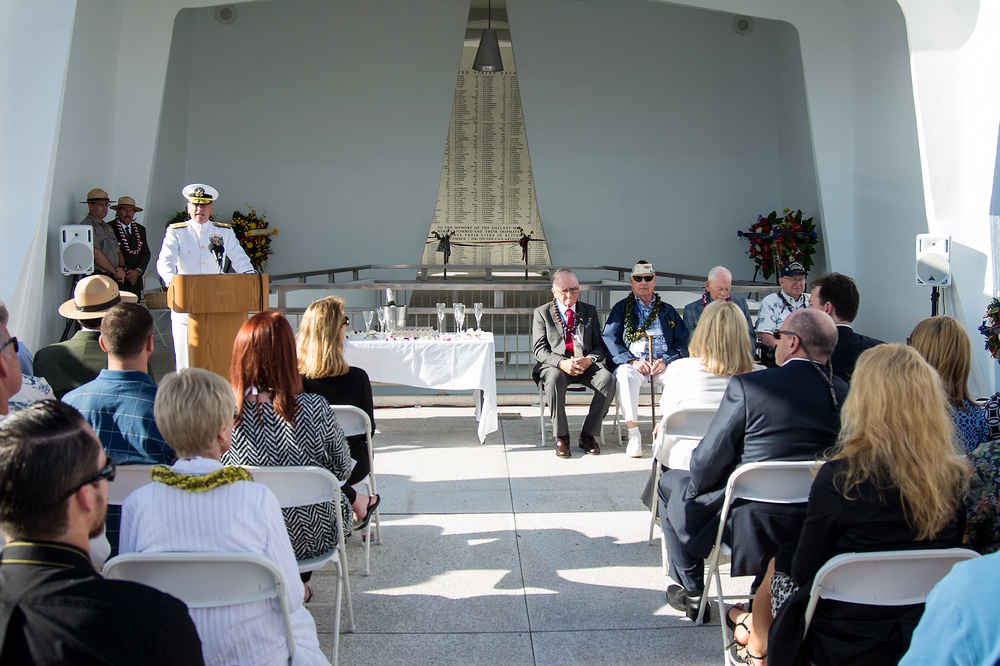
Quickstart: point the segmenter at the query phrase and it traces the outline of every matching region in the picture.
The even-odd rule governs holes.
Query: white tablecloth
[[[345,357],[349,364],[364,369],[372,381],[443,390],[474,390],[476,399],[476,415],[479,422],[478,434],[480,442],[484,442],[487,435],[498,430],[495,355],[495,345],[492,333],[481,333],[480,339],[426,340],[346,340]]]

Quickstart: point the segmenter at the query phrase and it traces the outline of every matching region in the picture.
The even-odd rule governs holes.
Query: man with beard
[[[104,452],[92,429],[74,408],[59,402],[46,399],[8,417],[0,425],[0,527],[7,544],[0,556],[0,664],[56,663],[175,664],[203,664],[200,640],[183,602],[136,582],[104,580],[94,569],[89,558],[89,539],[102,533],[107,505],[108,483],[114,479],[115,464]]]
[[[124,280],[122,284],[123,288],[133,293],[141,302],[143,287],[143,276],[147,268],[151,256],[146,237],[146,230],[144,226],[134,221],[135,214],[144,210],[138,207],[132,197],[123,196],[118,199],[117,204],[109,207],[115,211],[115,218],[110,225],[115,234],[122,255],[124,259]]]

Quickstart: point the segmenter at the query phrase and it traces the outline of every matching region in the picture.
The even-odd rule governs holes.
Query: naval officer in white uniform
[[[187,200],[187,211],[192,220],[168,225],[156,265],[157,271],[165,284],[169,284],[174,275],[205,274],[223,274],[227,257],[236,273],[255,273],[253,266],[238,240],[229,223],[210,221],[214,202],[218,197],[218,190],[205,184],[196,183],[185,186],[181,193]],[[188,347],[187,342],[188,314],[171,312],[172,332],[177,370],[188,367]]]

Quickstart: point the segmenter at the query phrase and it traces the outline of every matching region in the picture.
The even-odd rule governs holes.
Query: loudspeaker
[[[950,236],[944,236],[929,234],[918,234],[916,238],[916,281],[918,285],[943,287],[951,285],[950,264]]]
[[[60,257],[62,273],[66,275],[77,274],[88,275],[94,272],[93,229],[90,225],[62,225],[60,229]]]

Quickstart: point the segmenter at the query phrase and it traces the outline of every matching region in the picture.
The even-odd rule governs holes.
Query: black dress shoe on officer
[[[555,451],[557,456],[561,458],[570,458],[571,455],[568,438],[557,437],[555,441]]]
[[[579,442],[580,448],[590,455],[600,455],[601,451],[598,443],[594,437],[588,433],[584,432],[581,432]]]
[[[666,597],[668,605],[676,610],[684,612],[688,619],[697,622],[698,609],[701,601],[701,597],[692,595],[685,591],[684,588],[678,585],[669,585],[666,592]],[[702,622],[709,622],[711,613],[710,605],[706,604]]]

